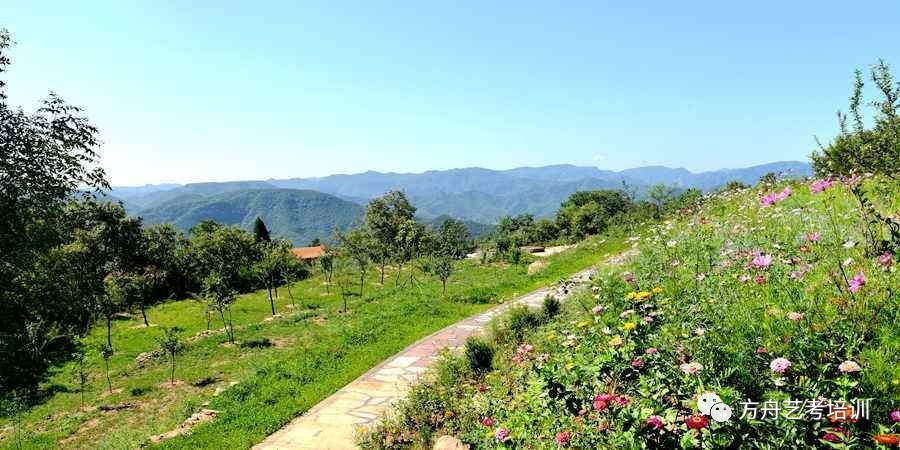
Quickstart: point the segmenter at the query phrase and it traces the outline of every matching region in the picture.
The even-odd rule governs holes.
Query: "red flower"
[[[900,439],[897,435],[891,434],[880,434],[873,437],[874,441],[879,444],[890,446],[896,446],[900,445]]]
[[[556,434],[555,438],[555,442],[560,446],[564,446],[568,445],[570,441],[572,436],[571,432],[567,431],[561,431]]]
[[[593,402],[593,406],[594,410],[598,411],[602,411],[606,410],[608,406],[607,402],[599,399],[595,399]]]
[[[695,414],[685,419],[685,423],[689,429],[694,429],[699,430],[708,427],[709,423],[709,419],[705,416],[697,415]]]
[[[487,391],[488,389],[488,387],[487,386],[483,384],[480,384],[477,386],[477,390],[482,393]]]
[[[485,417],[482,421],[482,423],[485,427],[489,427],[489,428],[493,427],[494,423],[494,421],[492,417],[488,416],[489,417]]]

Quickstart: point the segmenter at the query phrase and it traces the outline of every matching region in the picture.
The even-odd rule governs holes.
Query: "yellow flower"
[[[553,342],[556,340],[557,336],[554,332],[550,332],[547,337],[547,341],[552,342]]]
[[[575,364],[570,362],[565,365],[565,368],[568,370],[570,370],[575,367]]]
[[[609,344],[614,347],[616,347],[620,346],[624,343],[623,339],[619,336],[614,336],[611,340],[610,338]]]
[[[656,287],[652,289],[652,291],[654,294],[658,294],[662,292],[662,288],[660,287]]]
[[[588,326],[590,322],[582,320],[584,321],[582,321],[578,322],[576,326],[579,328],[583,328]]]
[[[636,292],[632,292],[634,291],[627,293],[626,298],[626,299],[631,300],[635,298],[636,294]]]
[[[627,322],[623,325],[623,329],[626,331],[631,331],[635,329],[637,325],[635,322]]]
[[[651,293],[647,291],[640,291],[642,292],[638,292],[635,296],[635,300],[640,301],[641,301],[645,300],[651,296]]]

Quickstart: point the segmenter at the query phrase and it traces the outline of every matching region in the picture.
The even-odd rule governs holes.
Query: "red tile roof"
[[[320,245],[321,246],[307,247],[303,247],[293,248],[292,252],[297,258],[305,260],[308,259],[315,259],[320,257],[324,255],[326,250],[324,246]]]

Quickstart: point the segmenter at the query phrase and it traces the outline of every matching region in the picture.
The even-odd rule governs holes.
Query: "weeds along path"
[[[516,306],[540,307],[545,296],[552,293],[562,301],[572,292],[567,286],[541,288],[445,328],[414,343],[402,351],[381,363],[318,404],[254,447],[259,450],[288,449],[312,449],[323,450],[356,449],[355,438],[358,429],[375,423],[381,415],[387,411],[393,402],[404,397],[412,385],[441,354],[444,349],[459,350],[469,336],[484,333],[491,320]],[[633,249],[609,258],[600,265],[619,265],[625,259],[637,253]],[[568,279],[575,284],[585,284],[596,269],[590,268],[576,274]]]

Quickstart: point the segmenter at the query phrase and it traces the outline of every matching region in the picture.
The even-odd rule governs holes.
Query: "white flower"
[[[851,257],[849,257],[843,261],[842,265],[845,267],[850,266],[853,262],[853,258]]]
[[[610,335],[612,332],[612,330],[608,327],[604,327],[601,331],[603,334]]]
[[[845,249],[849,249],[855,246],[856,244],[856,242],[852,240],[847,240],[843,245],[843,246]]]
[[[666,246],[671,248],[676,246],[677,245],[677,241],[673,240],[670,240],[665,244],[668,245]]]
[[[705,333],[705,329],[701,327],[699,327],[693,332],[698,336],[703,336]]]

